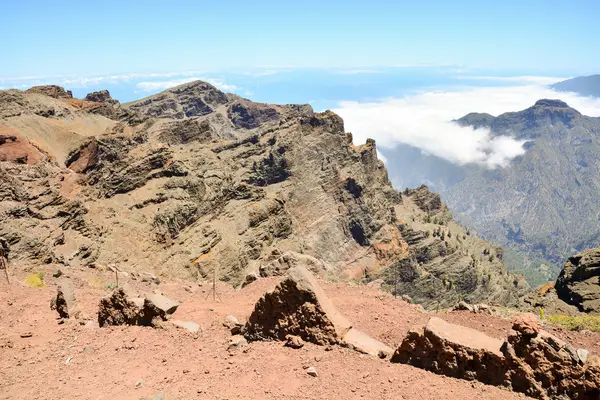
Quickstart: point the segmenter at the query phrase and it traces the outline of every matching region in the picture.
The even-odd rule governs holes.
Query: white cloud
[[[409,144],[426,152],[458,164],[479,163],[492,168],[506,165],[513,158],[524,153],[522,143],[510,137],[491,137],[486,129],[475,130],[469,127],[462,127],[450,122],[472,112],[486,112],[496,116],[505,112],[522,110],[531,106],[538,100],[543,98],[560,99],[586,115],[600,116],[600,99],[579,97],[571,93],[559,93],[543,86],[527,85],[507,87],[474,87],[452,91],[426,92],[399,98],[386,99],[379,102],[364,103],[347,101],[341,102],[335,112],[344,118],[346,129],[353,133],[356,143],[363,143],[368,138],[374,138],[380,146],[391,148],[400,143]]]
[[[336,72],[339,74],[348,75],[369,74],[377,74],[383,72],[381,71],[370,69],[353,69],[351,70],[343,70]]]
[[[488,81],[503,82],[523,84],[544,85],[550,85],[570,78],[560,77],[534,76],[528,75],[523,76],[503,76],[505,77],[497,76],[457,76],[456,79],[464,80],[481,81]]]
[[[62,75],[52,76],[29,76],[10,78],[0,78],[0,82],[20,87],[28,87],[36,85],[49,84],[56,84],[73,88],[84,88],[92,86],[96,86],[105,83],[114,84],[134,81],[139,79],[158,78],[185,77],[202,74],[202,71],[185,71],[182,72],[146,73],[112,74],[113,75],[99,75],[67,76]]]
[[[277,74],[281,72],[287,72],[292,70],[284,70],[280,71],[274,70],[265,70],[263,71],[248,71],[241,73],[244,75],[255,77],[257,77],[268,76]]]
[[[201,80],[211,84],[220,90],[229,92],[236,91],[240,89],[235,85],[226,83],[219,79],[196,77],[189,77],[176,80],[162,81],[152,81],[138,82],[135,86],[144,91],[151,92],[155,91],[164,90],[180,85],[197,80]]]

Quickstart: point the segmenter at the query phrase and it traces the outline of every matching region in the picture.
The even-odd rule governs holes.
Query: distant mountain
[[[600,75],[592,75],[590,76],[578,77],[570,79],[551,85],[552,89],[562,92],[573,92],[578,94],[582,96],[587,96],[600,97]]]
[[[403,163],[398,171],[398,158],[404,159],[404,149],[398,157],[384,153],[389,160],[388,166],[392,180],[398,186],[397,176],[416,176],[424,182],[432,182],[450,208],[455,218],[485,238],[507,247],[505,261],[512,271],[523,273],[533,285],[555,279],[565,259],[577,251],[600,244],[600,118],[586,117],[560,100],[540,100],[534,106],[519,112],[509,112],[496,117],[486,114],[470,113],[456,121],[459,125],[489,128],[493,136],[508,135],[525,142],[526,154],[515,159],[505,168],[488,169],[482,166],[474,166],[443,168],[445,161],[430,155],[423,155],[418,159]]]

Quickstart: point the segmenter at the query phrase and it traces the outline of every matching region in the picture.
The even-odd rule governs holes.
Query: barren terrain
[[[398,365],[370,357],[345,348],[316,346],[309,343],[297,350],[285,347],[280,342],[255,342],[243,347],[228,349],[231,334],[222,324],[229,313],[243,321],[248,317],[257,299],[278,282],[278,278],[261,279],[238,291],[223,283],[217,286],[222,301],[213,302],[210,282],[199,284],[177,281],[154,284],[122,278],[141,291],[148,292],[159,287],[167,295],[182,302],[173,319],[194,321],[201,325],[203,331],[197,336],[172,326],[162,329],[131,326],[100,328],[91,324],[84,326],[73,320],[58,325],[57,314],[49,308],[50,300],[56,293],[56,280],[48,270],[45,288],[31,288],[21,283],[26,275],[14,276],[10,287],[2,281],[0,295],[0,399],[48,399],[67,398],[90,399],[140,399],[162,393],[175,399],[201,398],[218,399],[250,398],[255,399],[328,399],[339,398],[420,399],[517,399],[525,396],[475,382],[470,382],[441,376],[406,365]],[[397,346],[411,326],[426,322],[431,315],[374,287],[352,286],[321,281],[323,287],[338,308],[360,329],[393,347]],[[93,288],[115,279],[111,271],[69,270],[66,278],[73,282],[80,306],[86,314],[95,319],[100,298],[110,292],[105,287]],[[440,315],[445,320],[478,329],[498,338],[504,338],[510,327],[510,320],[462,311]],[[585,347],[597,354],[600,334],[555,331],[547,327],[551,332],[575,345]],[[318,377],[309,376],[305,369],[311,366],[317,369]]]

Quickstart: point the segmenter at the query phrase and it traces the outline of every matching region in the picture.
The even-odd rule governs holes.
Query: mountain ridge
[[[582,96],[600,97],[600,74],[595,74],[597,75],[584,76],[573,78],[550,85],[550,88],[560,92],[572,92]]]
[[[0,235],[8,239],[14,261],[30,268],[42,262],[70,267],[111,266],[132,274],[143,272],[195,280],[216,273],[220,279],[237,286],[249,276],[276,273],[302,257],[311,257],[316,272],[331,279],[371,280],[381,276],[386,287],[407,295],[427,307],[450,307],[462,298],[504,305],[517,303],[519,296],[529,289],[524,281],[505,272],[500,248],[468,235],[448,217],[445,206],[425,186],[403,195],[392,188],[383,163],[377,158],[375,142],[369,139],[365,145],[353,145],[351,134],[345,132],[342,118],[331,112],[315,113],[310,106],[256,104],[238,96],[225,94],[202,82],[192,82],[132,103],[119,104],[106,93],[89,94],[86,101],[13,91],[12,106],[37,101],[51,110],[47,118],[25,107],[0,123],[23,137],[55,143],[46,160],[29,166],[9,159],[2,163],[0,192],[7,200],[0,211],[3,219]],[[70,141],[57,140],[56,130],[40,131],[39,126],[87,125],[88,121],[102,121],[95,130],[71,131]],[[50,160],[59,149],[63,156]],[[102,115],[92,112],[103,108]]]

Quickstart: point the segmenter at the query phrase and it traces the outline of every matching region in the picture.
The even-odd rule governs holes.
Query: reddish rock
[[[286,347],[289,347],[295,349],[299,349],[303,347],[304,343],[302,339],[298,336],[292,335],[287,335],[286,339],[287,341],[285,344]]]
[[[22,164],[34,165],[48,158],[47,155],[25,138],[15,135],[4,135],[0,133],[0,161],[7,161]]]
[[[535,336],[540,332],[541,328],[540,324],[537,318],[534,314],[529,313],[518,316],[513,322],[513,326],[512,327],[515,331],[519,332],[523,335],[528,336]]]
[[[349,347],[363,353],[382,358],[392,353],[391,348],[352,327],[350,322],[338,311],[310,272],[305,268],[298,265],[288,270],[288,277],[281,282],[273,291],[267,293],[256,303],[255,308],[245,327],[246,337],[250,340],[285,340],[290,347],[298,348],[302,340],[320,345],[337,344]]]
[[[407,336],[392,357],[391,361],[408,364],[440,374],[468,380],[476,380],[489,384],[505,387],[538,399],[559,399],[598,400],[600,396],[600,365],[596,358],[583,349],[576,350],[567,343],[540,329],[534,316],[524,315],[515,322],[515,329],[505,342],[492,338],[479,331],[448,323],[438,318],[431,318],[425,327],[417,327],[410,330]]]

